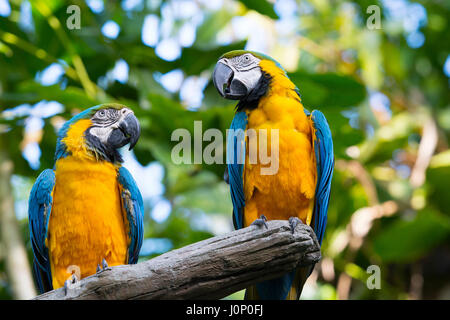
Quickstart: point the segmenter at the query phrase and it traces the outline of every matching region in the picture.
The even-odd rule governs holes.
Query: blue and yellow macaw
[[[143,201],[139,190],[133,178],[127,169],[121,166],[122,159],[118,149],[129,143],[130,149],[134,147],[140,135],[140,125],[132,110],[120,104],[103,104],[83,111],[64,124],[58,134],[54,168],[45,170],[40,174],[31,191],[29,202],[29,224],[31,244],[34,256],[33,271],[38,288],[41,293],[64,286],[74,281],[72,273],[79,271],[78,277],[83,278],[101,271],[109,266],[136,263],[143,240]]]
[[[303,107],[298,89],[290,80],[281,65],[268,56],[254,52],[239,50],[224,54],[217,63],[213,75],[213,82],[220,94],[226,99],[239,100],[230,129],[248,132],[251,128],[256,132],[266,129],[267,137],[266,145],[271,146],[271,133],[273,129],[278,129],[278,167],[275,174],[261,174],[263,168],[268,166],[258,162],[249,162],[249,140],[244,135],[230,134],[227,139],[227,169],[225,176],[229,183],[233,208],[233,222],[237,229],[253,224],[262,225],[265,219],[274,220],[289,220],[292,229],[300,221],[312,226],[319,242],[323,239],[326,223],[334,161],[332,136],[327,122],[323,114],[316,110],[310,112]],[[303,285],[314,266],[306,268],[298,268],[290,273],[275,279],[261,282],[246,289],[245,299],[299,299]],[[262,142],[258,139],[258,153]]]

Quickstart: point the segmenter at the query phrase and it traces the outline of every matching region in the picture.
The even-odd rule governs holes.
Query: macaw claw
[[[110,268],[109,268],[107,263],[105,259],[103,259],[102,262],[102,266],[103,270],[107,270],[106,269],[110,270]]]
[[[67,295],[69,289],[73,288],[76,283],[80,281],[79,280],[75,274],[72,274],[71,278],[65,281],[64,284],[64,294]]]
[[[101,268],[99,264],[97,264],[96,274],[98,274],[102,272],[107,270],[111,270],[111,269],[108,265],[105,259],[102,259],[102,264]]]
[[[261,215],[259,219],[257,219],[251,223],[251,225],[255,225],[259,227],[264,226],[265,226],[267,230],[268,228],[266,221],[267,223],[267,218],[263,215]]]
[[[295,217],[290,217],[288,221],[289,221],[289,223],[292,234],[294,234],[295,229],[298,224],[302,224],[303,223],[299,218]]]

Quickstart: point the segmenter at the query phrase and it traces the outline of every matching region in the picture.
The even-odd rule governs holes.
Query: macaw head
[[[213,82],[216,88],[222,97],[233,100],[239,100],[238,109],[240,104],[255,107],[255,103],[269,91],[275,84],[282,89],[292,90],[295,91],[296,98],[299,99],[298,92],[295,86],[289,79],[285,71],[278,62],[266,55],[256,52],[241,50],[236,50],[227,53],[220,57],[215,67],[213,74]]]
[[[128,144],[130,150],[134,147],[140,136],[140,125],[133,111],[124,105],[110,103],[92,107],[78,114],[64,124],[59,133],[56,152],[55,156],[56,160],[67,155],[84,159],[104,160],[115,164],[123,161],[118,149]]]

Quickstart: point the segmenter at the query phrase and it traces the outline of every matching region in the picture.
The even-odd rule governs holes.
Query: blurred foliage
[[[194,132],[194,121],[201,120],[203,133],[207,128],[219,128],[224,134],[234,114],[234,104],[220,98],[213,86],[210,75],[219,56],[229,50],[245,48],[263,51],[279,61],[299,88],[305,108],[324,111],[332,130],[335,147],[336,165],[323,250],[324,261],[317,266],[303,294],[304,298],[334,299],[339,298],[364,299],[450,298],[450,225],[448,187],[450,176],[450,158],[448,143],[450,133],[449,78],[444,72],[444,63],[449,64],[450,41],[448,31],[450,4],[444,1],[408,1],[280,0],[275,2],[263,0],[183,1],[88,1],[90,7],[83,1],[4,0],[11,12],[0,14],[0,126],[2,144],[15,164],[15,179],[16,209],[31,260],[26,214],[26,199],[34,180],[43,169],[53,167],[56,133],[62,122],[83,109],[104,102],[119,102],[132,107],[142,124],[142,136],[133,153],[142,166],[161,165],[164,170],[162,195],[146,199],[145,237],[167,239],[169,246],[142,256],[142,261],[169,249],[180,247],[232,229],[230,196],[222,177],[225,166],[221,164],[175,165],[171,160],[171,133],[179,127]],[[381,267],[382,290],[369,290],[366,285],[367,267],[373,263]],[[66,27],[67,6],[77,4],[81,10],[81,28],[70,30]],[[370,30],[367,26],[367,7],[376,4],[381,10],[381,29]],[[162,57],[160,43],[178,38],[180,54],[172,58]],[[2,256],[0,250],[0,298],[12,298]],[[55,63],[63,68],[63,74],[52,84],[44,83],[41,78],[47,67]],[[144,44],[143,25],[149,16],[156,21],[156,42]],[[41,153],[38,167],[33,167],[23,154],[29,143],[38,143]],[[64,108],[52,115],[35,114],[40,102],[59,102]],[[161,199],[170,202],[170,215],[158,223],[152,211]],[[172,90],[160,79],[173,69],[182,73],[182,83]],[[190,103],[183,92],[196,91],[187,84],[205,81],[198,91],[202,96],[201,105]],[[114,21],[120,28],[117,37],[106,36],[101,30],[108,21]],[[126,62],[126,80],[115,77],[113,71],[119,60]],[[31,118],[43,120],[42,128],[30,132],[27,128]],[[374,217],[370,222],[357,219],[359,211]],[[194,41],[185,44],[189,28],[194,28]],[[388,202],[392,212],[376,211]],[[347,290],[344,282],[346,277],[352,281]],[[230,297],[241,298],[242,292]]]

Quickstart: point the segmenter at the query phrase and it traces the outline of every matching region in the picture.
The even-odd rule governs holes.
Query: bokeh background
[[[450,133],[449,83],[450,71],[449,1],[375,0],[344,1],[340,0],[205,0],[43,1],[0,0],[0,299],[28,298],[36,294],[29,274],[32,258],[29,240],[27,214],[28,196],[35,179],[43,169],[52,167],[57,131],[65,121],[85,108],[105,102],[120,102],[133,108],[142,125],[142,137],[133,152],[123,150],[125,165],[135,177],[145,200],[145,239],[140,257],[142,261],[172,249],[232,230],[231,212],[232,208],[228,187],[222,180],[225,164],[175,165],[171,159],[171,133],[178,128],[186,128],[192,132],[194,120],[201,120],[203,129],[218,128],[225,132],[233,117],[234,103],[221,99],[212,85],[211,74],[218,57],[229,50],[245,48],[269,54],[281,63],[300,90],[307,109],[319,109],[326,115],[333,134],[336,160],[327,228],[322,249],[323,258],[307,282],[301,299],[450,299],[450,152],[448,148]],[[380,266],[381,288],[370,290],[366,284],[370,264]],[[75,23],[69,5],[77,5],[80,10],[80,29],[69,29],[67,22]],[[380,11],[380,20],[376,21],[375,11],[367,11],[372,4]],[[235,300],[243,297],[242,290],[228,297]],[[371,28],[378,22],[380,29]]]

